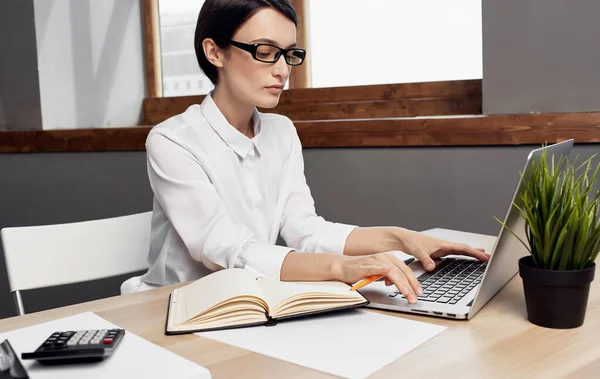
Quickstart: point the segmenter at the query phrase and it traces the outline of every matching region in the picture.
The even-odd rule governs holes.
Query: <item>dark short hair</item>
[[[250,18],[262,8],[273,8],[291,20],[297,27],[297,16],[295,11],[288,0],[206,0],[200,11],[197,22],[194,42],[197,59],[201,69],[215,86],[218,82],[218,75],[217,68],[207,60],[202,45],[203,41],[207,38],[212,38],[218,46],[224,49],[228,46],[221,41],[229,41],[238,29]]]

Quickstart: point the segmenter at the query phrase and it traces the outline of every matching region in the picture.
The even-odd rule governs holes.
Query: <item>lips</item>
[[[284,87],[279,85],[275,85],[273,86],[265,87],[266,89],[266,91],[275,96],[279,96],[283,90]]]

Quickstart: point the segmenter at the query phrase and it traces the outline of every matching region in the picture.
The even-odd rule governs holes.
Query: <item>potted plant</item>
[[[596,188],[595,183],[600,164],[592,172],[592,156],[581,165],[576,165],[577,159],[572,163],[565,157],[561,157],[555,165],[554,155],[549,163],[544,148],[542,160],[532,167],[531,175],[526,178],[521,175],[525,187],[520,199],[521,206],[513,203],[525,221],[526,243],[505,225],[502,225],[517,238],[526,247],[530,254],[519,260],[519,272],[523,282],[528,318],[530,322],[541,326],[553,328],[574,328],[582,325],[585,317],[590,285],[594,277],[595,261],[600,249],[600,224],[599,211],[600,192]]]

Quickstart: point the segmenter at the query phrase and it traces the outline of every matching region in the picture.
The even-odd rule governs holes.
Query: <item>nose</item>
[[[290,74],[290,67],[286,62],[285,57],[282,53],[278,60],[274,64],[274,68],[273,75],[277,77],[281,77],[283,80],[287,80]]]

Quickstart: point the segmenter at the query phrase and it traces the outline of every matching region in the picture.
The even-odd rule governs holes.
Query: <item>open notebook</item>
[[[282,282],[266,278],[252,270],[242,269],[229,269],[216,272],[175,290],[170,294],[165,334],[169,335],[257,325],[274,325],[278,320],[367,305],[368,301],[358,291],[350,291],[351,286],[340,282]]]

